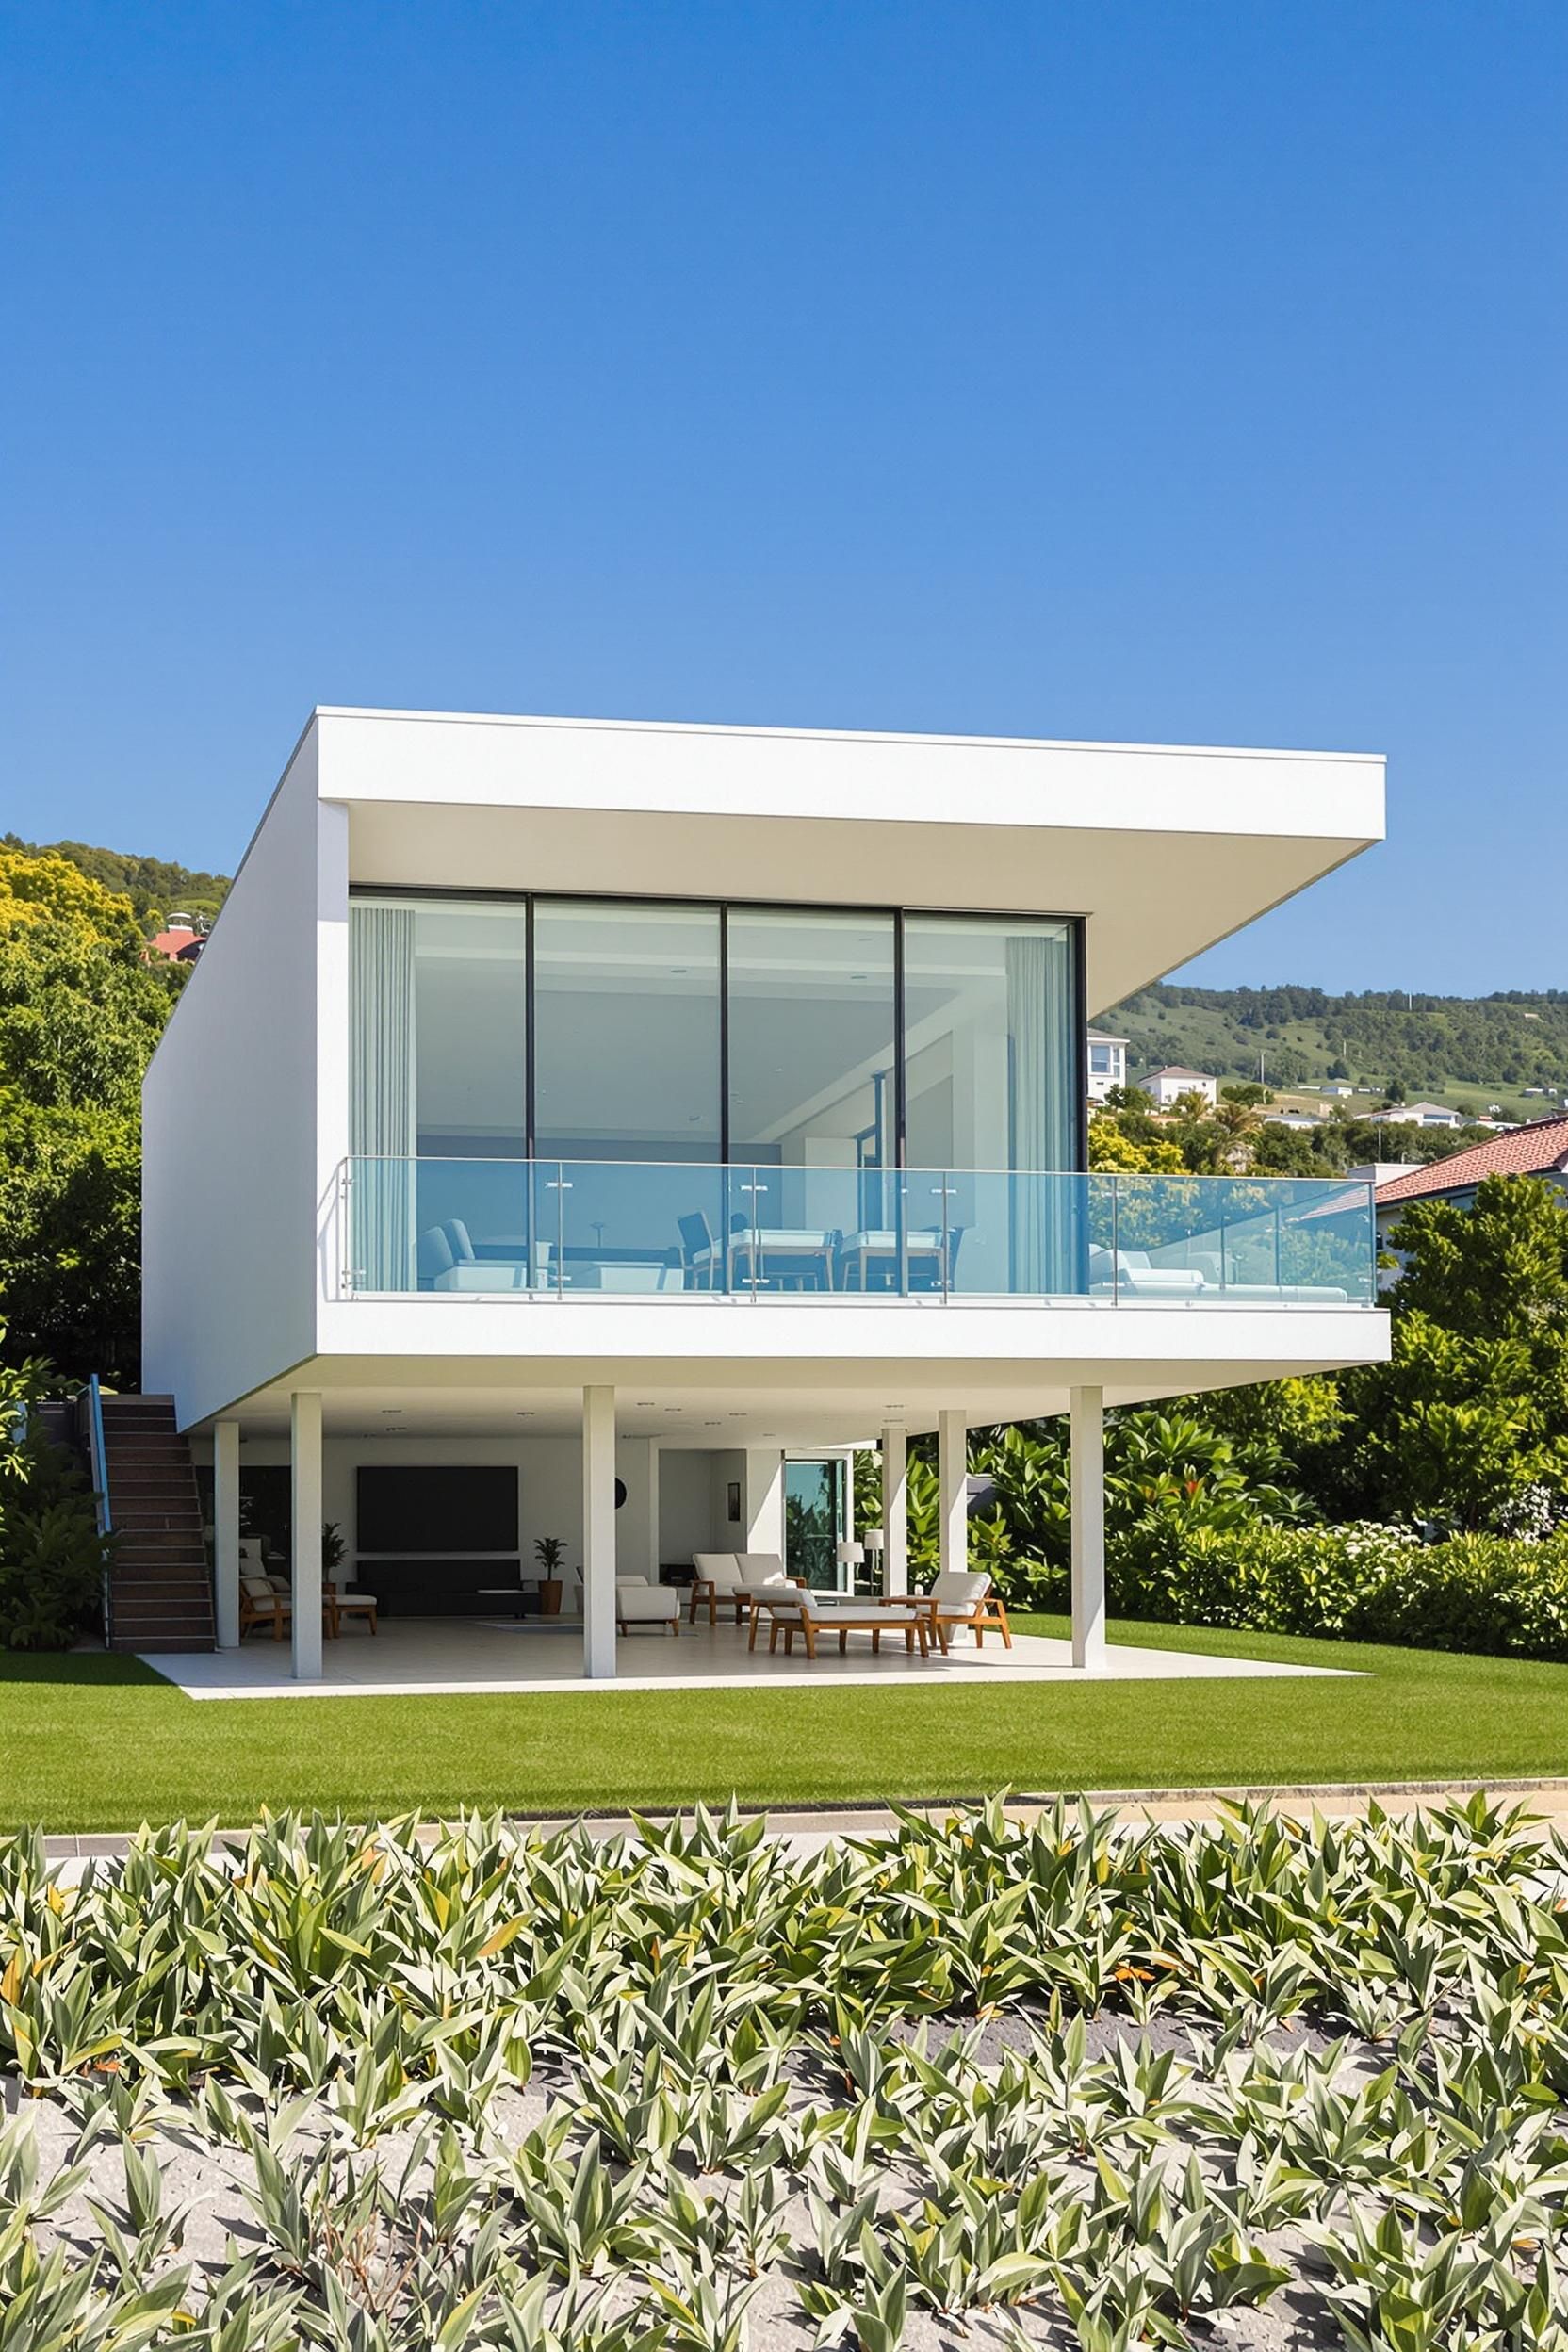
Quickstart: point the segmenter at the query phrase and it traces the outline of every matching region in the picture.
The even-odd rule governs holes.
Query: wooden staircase
[[[106,1394],[101,1405],[110,1519],[116,1540],[110,1576],[110,1646],[117,1651],[188,1652],[214,1650],[216,1644],[211,1579],[193,1466],[187,1439],[177,1430],[172,1396]]]

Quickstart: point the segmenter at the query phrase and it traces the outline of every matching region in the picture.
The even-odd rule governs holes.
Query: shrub
[[[62,1650],[70,1647],[94,1616],[99,1605],[108,1544],[98,1532],[92,1497],[69,1453],[35,1435],[25,1438],[7,1457],[0,1470],[0,1648],[15,1650]]]
[[[1429,1546],[1405,1527],[1364,1523],[1333,1527],[1295,1527],[1259,1522],[1233,1528],[1206,1528],[1179,1539],[1161,1527],[1136,1527],[1113,1546],[1108,1563],[1108,1599],[1117,1614],[1258,1632],[1387,1642],[1494,1655],[1568,1660],[1568,1534],[1528,1543],[1497,1536],[1461,1536]]]

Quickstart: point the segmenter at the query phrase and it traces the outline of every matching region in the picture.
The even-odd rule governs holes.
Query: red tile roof
[[[1469,1188],[1492,1174],[1544,1173],[1568,1168],[1568,1116],[1557,1116],[1514,1128],[1479,1144],[1395,1178],[1378,1187],[1376,1198],[1379,1205]]]

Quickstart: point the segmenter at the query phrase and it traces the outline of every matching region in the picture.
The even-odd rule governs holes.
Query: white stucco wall
[[[317,1120],[319,855],[323,839],[338,841],[346,910],[346,820],[341,810],[323,810],[318,799],[314,737],[306,733],[149,1068],[143,1089],[143,1387],[173,1394],[182,1424],[213,1411],[313,1352],[316,1340],[317,1245],[319,1200]]]

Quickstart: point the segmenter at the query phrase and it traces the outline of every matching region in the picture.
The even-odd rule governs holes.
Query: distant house
[[[1212,1107],[1217,1102],[1218,1082],[1214,1076],[1179,1066],[1165,1066],[1151,1072],[1140,1084],[1152,1098],[1156,1108],[1163,1110],[1170,1108],[1184,1095],[1198,1094]]]
[[[1408,1168],[1376,1184],[1375,1205],[1380,1247],[1384,1247],[1406,1206],[1415,1200],[1443,1199],[1466,1209],[1473,1203],[1476,1188],[1485,1178],[1497,1174],[1533,1173],[1551,1182],[1568,1198],[1568,1116],[1556,1116],[1510,1129],[1485,1142],[1427,1166]]]
[[[1371,1116],[1370,1123],[1376,1125],[1413,1125],[1426,1128],[1453,1129],[1471,1123],[1465,1115],[1443,1105],[1428,1102],[1396,1105]]]
[[[1285,1109],[1263,1112],[1262,1116],[1264,1123],[1301,1132],[1315,1131],[1326,1123],[1321,1116],[1306,1111]]]
[[[1348,1082],[1326,1081],[1318,1090],[1327,1098],[1344,1100],[1351,1098],[1356,1090],[1353,1085]]]
[[[193,962],[198,959],[204,944],[204,936],[187,913],[177,912],[170,916],[165,928],[152,937],[148,942],[148,956],[160,956],[169,959]]]
[[[1111,1089],[1125,1087],[1127,1081],[1126,1056],[1129,1040],[1092,1030],[1087,1031],[1087,1093],[1090,1103],[1103,1103]]]

